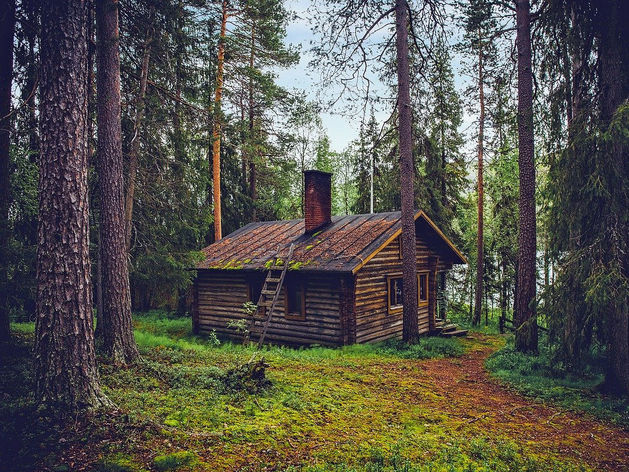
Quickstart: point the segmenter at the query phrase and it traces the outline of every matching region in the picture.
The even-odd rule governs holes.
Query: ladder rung
[[[267,284],[268,282],[275,283],[279,283],[281,279],[282,278],[274,278],[268,277],[266,280]]]
[[[265,295],[274,295],[276,292],[276,290],[262,290],[261,293]]]

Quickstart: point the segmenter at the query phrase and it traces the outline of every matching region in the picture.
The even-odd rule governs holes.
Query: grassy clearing
[[[394,341],[375,345],[358,345],[335,349],[319,347],[296,349],[266,346],[255,358],[265,358],[270,385],[258,389],[240,388],[233,369],[247,362],[255,351],[251,347],[192,336],[189,319],[174,318],[165,313],[155,312],[138,316],[134,320],[142,361],[124,370],[101,363],[100,370],[103,388],[122,413],[95,418],[79,428],[60,431],[50,427],[40,433],[32,431],[32,377],[28,363],[18,361],[29,356],[32,334],[21,334],[23,351],[14,351],[11,365],[21,368],[7,368],[7,385],[21,385],[8,393],[0,411],[0,436],[21,438],[7,451],[19,459],[15,470],[33,470],[33,464],[48,464],[52,469],[77,460],[93,464],[93,469],[103,472],[257,470],[312,471],[546,471],[591,470],[588,465],[564,456],[550,443],[519,442],[511,432],[489,432],[475,416],[482,418],[482,412],[464,410],[453,415],[451,401],[433,384],[439,379],[427,374],[423,359],[435,358],[458,371],[459,356],[485,349],[502,341],[429,338],[410,348]],[[18,425],[8,420],[20,414],[25,420]],[[20,332],[31,333],[29,326],[21,326]],[[69,441],[60,445],[60,435]]]

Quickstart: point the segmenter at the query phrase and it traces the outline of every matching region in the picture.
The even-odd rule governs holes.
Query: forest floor
[[[628,470],[629,464],[629,429],[521,395],[490,377],[484,366],[486,358],[506,344],[503,337],[474,333],[466,340],[425,339],[416,350],[401,350],[398,345],[356,346],[340,349],[313,348],[309,349],[269,348],[262,353],[268,365],[266,373],[272,385],[255,392],[256,384],[235,384],[228,371],[250,359],[253,349],[231,344],[218,344],[192,337],[185,321],[145,319],[136,322],[136,335],[143,357],[140,363],[124,370],[101,365],[103,389],[119,408],[118,412],[77,419],[73,424],[57,429],[35,424],[27,390],[33,386],[25,357],[30,354],[29,334],[17,335],[24,341],[11,351],[11,362],[0,371],[2,435],[13,459],[8,470],[135,471],[153,470],[262,471],[525,471]],[[6,381],[14,374],[22,374],[24,387]]]

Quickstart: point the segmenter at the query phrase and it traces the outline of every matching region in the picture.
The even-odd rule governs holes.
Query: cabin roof
[[[304,229],[304,219],[260,222],[250,223],[228,235],[219,241],[203,249],[204,260],[197,264],[196,269],[221,269],[264,270],[268,262],[276,256],[279,247],[280,258],[286,257],[291,243],[295,245],[293,255],[289,264],[289,270],[344,272],[356,272],[383,248],[401,234],[401,212],[394,212],[332,217],[332,222],[313,234],[305,234]],[[415,214],[417,236],[424,240],[440,257],[454,264],[468,263],[465,258],[422,210]]]

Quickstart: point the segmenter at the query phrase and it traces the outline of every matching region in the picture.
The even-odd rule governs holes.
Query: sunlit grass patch
[[[13,333],[26,334],[34,334],[35,330],[35,323],[33,322],[22,322],[20,323],[11,323],[11,330]]]

